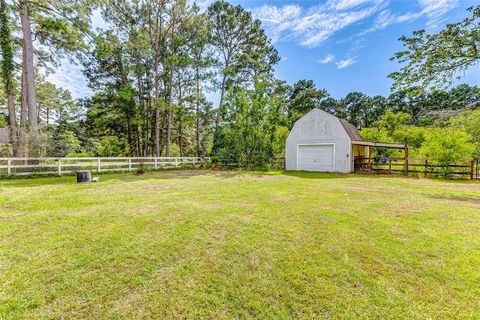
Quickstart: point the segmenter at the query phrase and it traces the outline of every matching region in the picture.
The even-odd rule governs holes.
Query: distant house
[[[9,130],[8,128],[0,128],[0,144],[9,144],[10,142],[10,141],[9,134],[10,136]]]
[[[355,171],[355,157],[370,157],[370,151],[372,147],[391,148],[407,148],[407,146],[395,144],[378,143],[363,141],[356,127],[344,120],[334,116],[317,108],[312,110],[296,122],[289,135],[286,142],[286,170],[322,171],[329,172],[341,172],[346,173]]]
[[[0,128],[0,156],[11,156],[12,154],[12,147],[10,143],[10,132],[8,128]]]

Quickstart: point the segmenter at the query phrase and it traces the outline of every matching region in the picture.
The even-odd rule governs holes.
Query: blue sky
[[[402,35],[410,35],[413,30],[424,29],[431,32],[439,31],[445,24],[459,21],[468,15],[465,9],[479,2],[472,0],[327,0],[322,1],[246,0],[233,0],[232,3],[241,5],[251,11],[254,17],[260,19],[267,33],[272,40],[282,59],[276,69],[276,76],[291,84],[301,79],[313,79],[318,88],[325,88],[337,99],[352,91],[360,91],[370,95],[389,95],[391,82],[386,76],[399,68],[399,64],[388,59],[396,52],[402,49],[401,44],[397,39]],[[65,63],[55,74],[49,77],[53,82],[72,91],[75,98],[85,97],[91,94],[81,73],[81,67]],[[476,84],[480,82],[479,68],[466,72],[461,82]],[[92,24],[96,27],[104,25],[98,12],[92,19]],[[211,0],[201,0],[199,4],[202,8],[208,6]]]

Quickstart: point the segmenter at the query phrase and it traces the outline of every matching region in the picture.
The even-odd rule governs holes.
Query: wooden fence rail
[[[389,174],[396,173],[405,173],[403,174],[414,173],[426,175],[449,175],[463,178],[480,179],[480,166],[478,160],[466,159],[457,164],[446,164],[448,165],[434,163],[425,158],[377,158],[377,159],[366,157],[355,157],[354,162],[355,168],[354,172],[381,173],[385,173]]]
[[[197,167],[202,166],[209,162],[210,158],[184,157],[96,157],[74,158],[47,158],[49,157],[35,158],[30,157],[28,158],[0,158],[0,176],[44,175],[59,175],[70,174],[80,170],[91,170],[96,173],[122,171],[131,172],[135,170],[154,170],[163,168],[167,169],[185,167]]]

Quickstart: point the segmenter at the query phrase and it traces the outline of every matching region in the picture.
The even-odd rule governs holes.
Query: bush
[[[79,140],[73,131],[66,130],[62,132],[58,131],[54,133],[51,139],[50,148],[49,154],[56,157],[63,157],[71,153],[77,153],[81,148],[80,142]]]
[[[96,151],[97,155],[107,157],[123,156],[128,153],[128,151],[123,140],[122,142],[118,137],[114,136],[106,136],[101,139]]]
[[[280,149],[284,152],[284,145],[287,131],[280,128],[282,116],[280,101],[269,89],[268,82],[257,79],[252,90],[228,91],[223,107],[223,122],[216,132],[214,154],[221,163],[247,168],[266,168],[274,161],[275,155]]]
[[[84,158],[91,157],[91,155],[87,153],[70,153],[66,155],[66,157],[71,158]]]
[[[463,158],[471,158],[472,154],[475,149],[474,145],[470,141],[470,136],[464,131],[454,128],[448,127],[446,128],[430,128],[427,132],[426,140],[420,150],[423,156],[424,156],[440,165],[445,166],[440,169],[440,174],[444,177],[449,177],[453,169],[446,166],[456,164]]]

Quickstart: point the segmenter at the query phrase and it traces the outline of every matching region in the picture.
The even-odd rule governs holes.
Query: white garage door
[[[298,145],[298,170],[313,171],[334,171],[334,149],[333,145]]]

